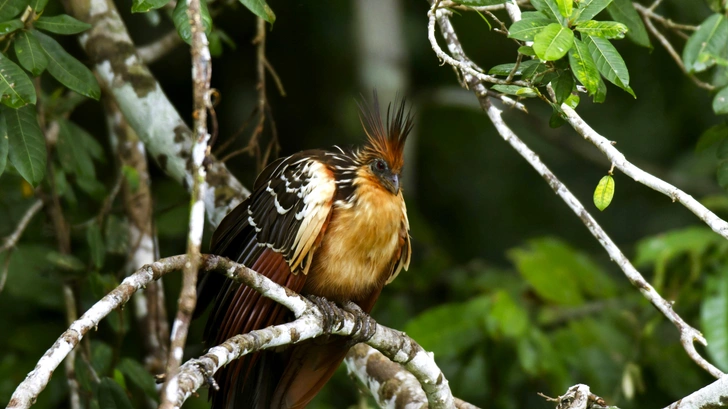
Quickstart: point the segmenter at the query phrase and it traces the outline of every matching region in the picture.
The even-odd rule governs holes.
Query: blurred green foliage
[[[662,407],[711,382],[710,376],[696,366],[681,349],[677,330],[642,297],[551,189],[496,133],[465,90],[452,103],[437,97],[458,84],[451,70],[440,67],[426,39],[426,1],[403,0],[401,22],[408,56],[402,56],[418,124],[409,146],[406,193],[413,238],[413,264],[385,290],[372,315],[382,324],[404,330],[434,354],[457,396],[485,408],[549,408],[536,391],[556,396],[574,383],[588,383],[594,392],[620,408]],[[14,389],[67,326],[61,284],[74,288],[80,313],[121,282],[129,250],[126,216],[119,200],[112,201],[109,214],[98,217],[118,177],[136,189],[141,180],[133,167],[120,168],[114,158],[100,106],[65,90],[64,86],[95,98],[99,91],[78,66],[85,58],[72,37],[51,37],[32,31],[19,31],[15,50],[5,59],[15,65],[6,75],[50,73],[41,77],[39,99],[59,126],[58,149],[46,157],[40,133],[27,139],[44,153],[20,161],[18,139],[0,143],[0,237],[10,234],[34,199],[33,184],[47,190],[52,182],[70,226],[72,255],[59,252],[50,218],[43,211],[34,218],[16,247],[0,255],[0,267],[8,272],[0,297],[0,406],[6,403]],[[217,108],[220,145],[234,135],[256,103],[254,51],[255,19],[246,7],[276,23],[267,40],[267,57],[286,87],[285,99],[270,85],[268,95],[283,155],[307,148],[363,141],[353,97],[364,91],[355,79],[360,66],[352,2],[233,2],[210,3],[211,38],[216,42],[213,85],[224,96]],[[601,213],[591,206],[594,189],[611,164],[567,127],[549,129],[552,106],[529,100],[530,115],[506,110],[505,119],[589,209],[640,271],[689,323],[701,329],[710,345],[698,350],[728,372],[728,243],[681,206],[616,172],[613,179],[619,186],[608,209]],[[650,39],[633,17],[630,1],[618,0],[590,20],[618,20],[629,28],[627,39],[613,44],[630,69],[629,87],[639,98],[617,91],[601,105],[585,100],[578,108],[581,115],[637,165],[694,195],[721,217],[728,217],[727,131],[714,96],[694,85],[660,47],[649,53]],[[153,378],[144,365],[140,330],[129,307],[110,314],[77,350],[76,369],[85,407],[147,407],[157,400]],[[185,190],[152,167],[154,221],[162,257],[184,252],[189,201]],[[504,77],[512,69],[518,45],[491,30],[475,13],[463,12],[452,19],[470,57]],[[185,31],[164,0],[116,1],[135,41],[143,45],[174,29]],[[684,47],[683,60],[694,74],[720,88],[727,86],[723,37],[707,36],[701,25]],[[191,94],[189,50],[181,46],[151,68],[177,108],[189,118]],[[722,1],[666,0],[657,11],[680,23],[697,25],[708,21],[725,30]],[[358,403],[358,390],[342,369],[312,404],[313,408],[342,408]],[[35,28],[70,34],[85,29],[82,23],[63,17],[60,2],[31,2],[48,16]],[[36,403],[37,408],[68,407],[67,382],[60,368]],[[41,48],[75,69],[77,76],[65,77],[51,61],[27,61],[17,50]],[[3,106],[0,128],[5,135],[32,106],[15,99]],[[227,163],[248,187],[256,176],[255,159],[243,154]],[[576,83],[565,60],[556,63],[560,99],[568,98]],[[203,319],[193,323],[186,357],[200,356]],[[175,311],[180,276],[165,277],[168,311]],[[569,8],[559,0],[557,12],[540,23],[564,22]],[[186,407],[206,407],[205,390],[190,400]],[[229,152],[247,145],[245,136],[232,142]],[[52,177],[46,174],[46,158],[54,165]],[[17,120],[9,123],[5,115],[12,110]]]

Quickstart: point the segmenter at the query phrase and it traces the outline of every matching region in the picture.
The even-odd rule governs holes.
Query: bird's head
[[[360,120],[368,138],[367,144],[359,151],[358,160],[362,167],[362,171],[369,175],[394,195],[398,194],[400,190],[400,178],[404,163],[404,147],[406,139],[413,126],[413,121],[409,111],[405,112],[405,100],[395,101],[393,111],[392,104],[388,105],[385,122],[382,118],[376,93],[375,91],[373,101],[370,105],[363,101],[359,105],[361,111]]]

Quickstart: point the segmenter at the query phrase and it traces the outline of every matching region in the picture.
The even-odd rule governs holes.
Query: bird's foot
[[[359,343],[366,342],[375,334],[377,322],[372,317],[361,309],[359,305],[351,301],[348,301],[341,306],[343,310],[352,314],[355,319],[355,324],[352,330],[351,336],[347,343],[349,347],[351,347]]]
[[[323,319],[322,328],[324,335],[329,335],[335,330],[341,328],[345,319],[343,315],[341,307],[340,307],[333,302],[324,297],[313,295],[308,295],[307,298],[317,306],[323,315]]]

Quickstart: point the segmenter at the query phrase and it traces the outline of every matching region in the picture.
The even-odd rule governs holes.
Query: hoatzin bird
[[[276,282],[311,298],[323,297],[342,306],[370,312],[384,285],[392,281],[403,268],[407,270],[411,254],[408,218],[400,184],[405,140],[412,127],[412,120],[402,101],[388,107],[386,121],[382,120],[375,93],[373,104],[362,103],[360,120],[369,141],[361,148],[342,148],[335,146],[329,150],[307,150],[275,161],[265,168],[256,180],[252,194],[224,218],[212,237],[211,253],[225,256],[249,267]],[[284,350],[259,352],[234,361],[216,375],[220,391],[212,392],[212,408],[303,408],[310,402],[332,375],[347,353],[352,340],[331,334],[327,339],[302,342]],[[200,280],[198,312],[214,301],[205,332],[206,346],[214,346],[235,335],[289,321],[293,317],[286,309],[249,288],[218,275],[208,274]]]

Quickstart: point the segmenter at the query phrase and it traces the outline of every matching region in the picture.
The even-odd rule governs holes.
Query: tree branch
[[[169,32],[150,44],[137,47],[137,54],[144,64],[151,64],[164,57],[178,46],[184,43],[176,30],[171,30]]]
[[[15,229],[11,234],[4,238],[0,247],[0,254],[10,249],[15,246],[25,230],[27,226],[32,219],[43,207],[43,201],[37,198],[26,211],[17,225]]]
[[[686,323],[673,309],[671,303],[662,298],[634,267],[578,200],[556,177],[530,148],[521,141],[502,119],[500,110],[493,106],[486,97],[486,89],[481,80],[473,69],[462,70],[464,81],[475,93],[483,108],[501,136],[547,181],[552,188],[582,221],[611,257],[623,271],[633,285],[671,322],[679,329],[681,342],[688,355],[701,367],[715,377],[722,377],[723,373],[698,354],[693,343],[696,340],[704,345],[708,344],[701,333]],[[596,133],[572,110],[568,106],[562,105],[571,125],[609,156],[611,161],[621,170],[637,181],[664,193],[683,203],[717,232],[728,238],[728,223],[720,219],[688,195],[678,189],[630,164],[607,140]],[[457,36],[447,14],[437,9],[437,21],[451,53],[462,61],[460,66],[473,67],[473,63],[467,59]],[[430,13],[434,14],[435,1]]]
[[[203,200],[207,187],[205,179],[206,171],[203,163],[209,151],[208,143],[210,138],[207,128],[207,111],[210,106],[210,84],[212,69],[208,42],[202,22],[200,7],[200,0],[179,0],[188,2],[187,16],[190,22],[192,37],[191,49],[194,104],[193,116],[195,123],[195,142],[192,148],[192,170],[193,182],[187,244],[188,262],[184,266],[182,287],[179,298],[177,315],[172,328],[169,353],[160,407],[168,409],[172,407],[174,399],[178,393],[178,383],[174,376],[182,362],[189,328],[197,300],[197,277],[201,257],[200,250],[204,225],[205,209]]]
[[[211,255],[202,255],[200,269],[207,272],[216,271],[223,272],[227,277],[253,288],[292,311],[297,320],[291,323],[265,329],[249,334],[239,335],[212,349],[202,358],[186,363],[175,376],[180,387],[175,399],[183,400],[205,383],[211,374],[225,364],[247,352],[244,348],[257,345],[270,347],[280,345],[311,338],[324,333],[323,316],[317,306],[301,296],[246,267],[222,257]],[[165,258],[144,267],[128,277],[116,288],[95,304],[69,327],[39,361],[35,368],[17,388],[11,398],[7,408],[28,408],[47,384],[53,372],[89,330],[95,328],[106,315],[127,303],[135,291],[171,272],[183,269],[188,260],[186,254]],[[400,363],[420,381],[428,397],[431,408],[449,408],[453,406],[453,399],[447,381],[430,354],[425,351],[414,341],[400,332],[377,324],[377,332],[367,343],[381,351],[393,361]],[[342,319],[332,333],[342,335],[351,334],[355,324],[354,318],[351,314],[341,311]],[[270,341],[262,342],[255,337],[270,336]]]

